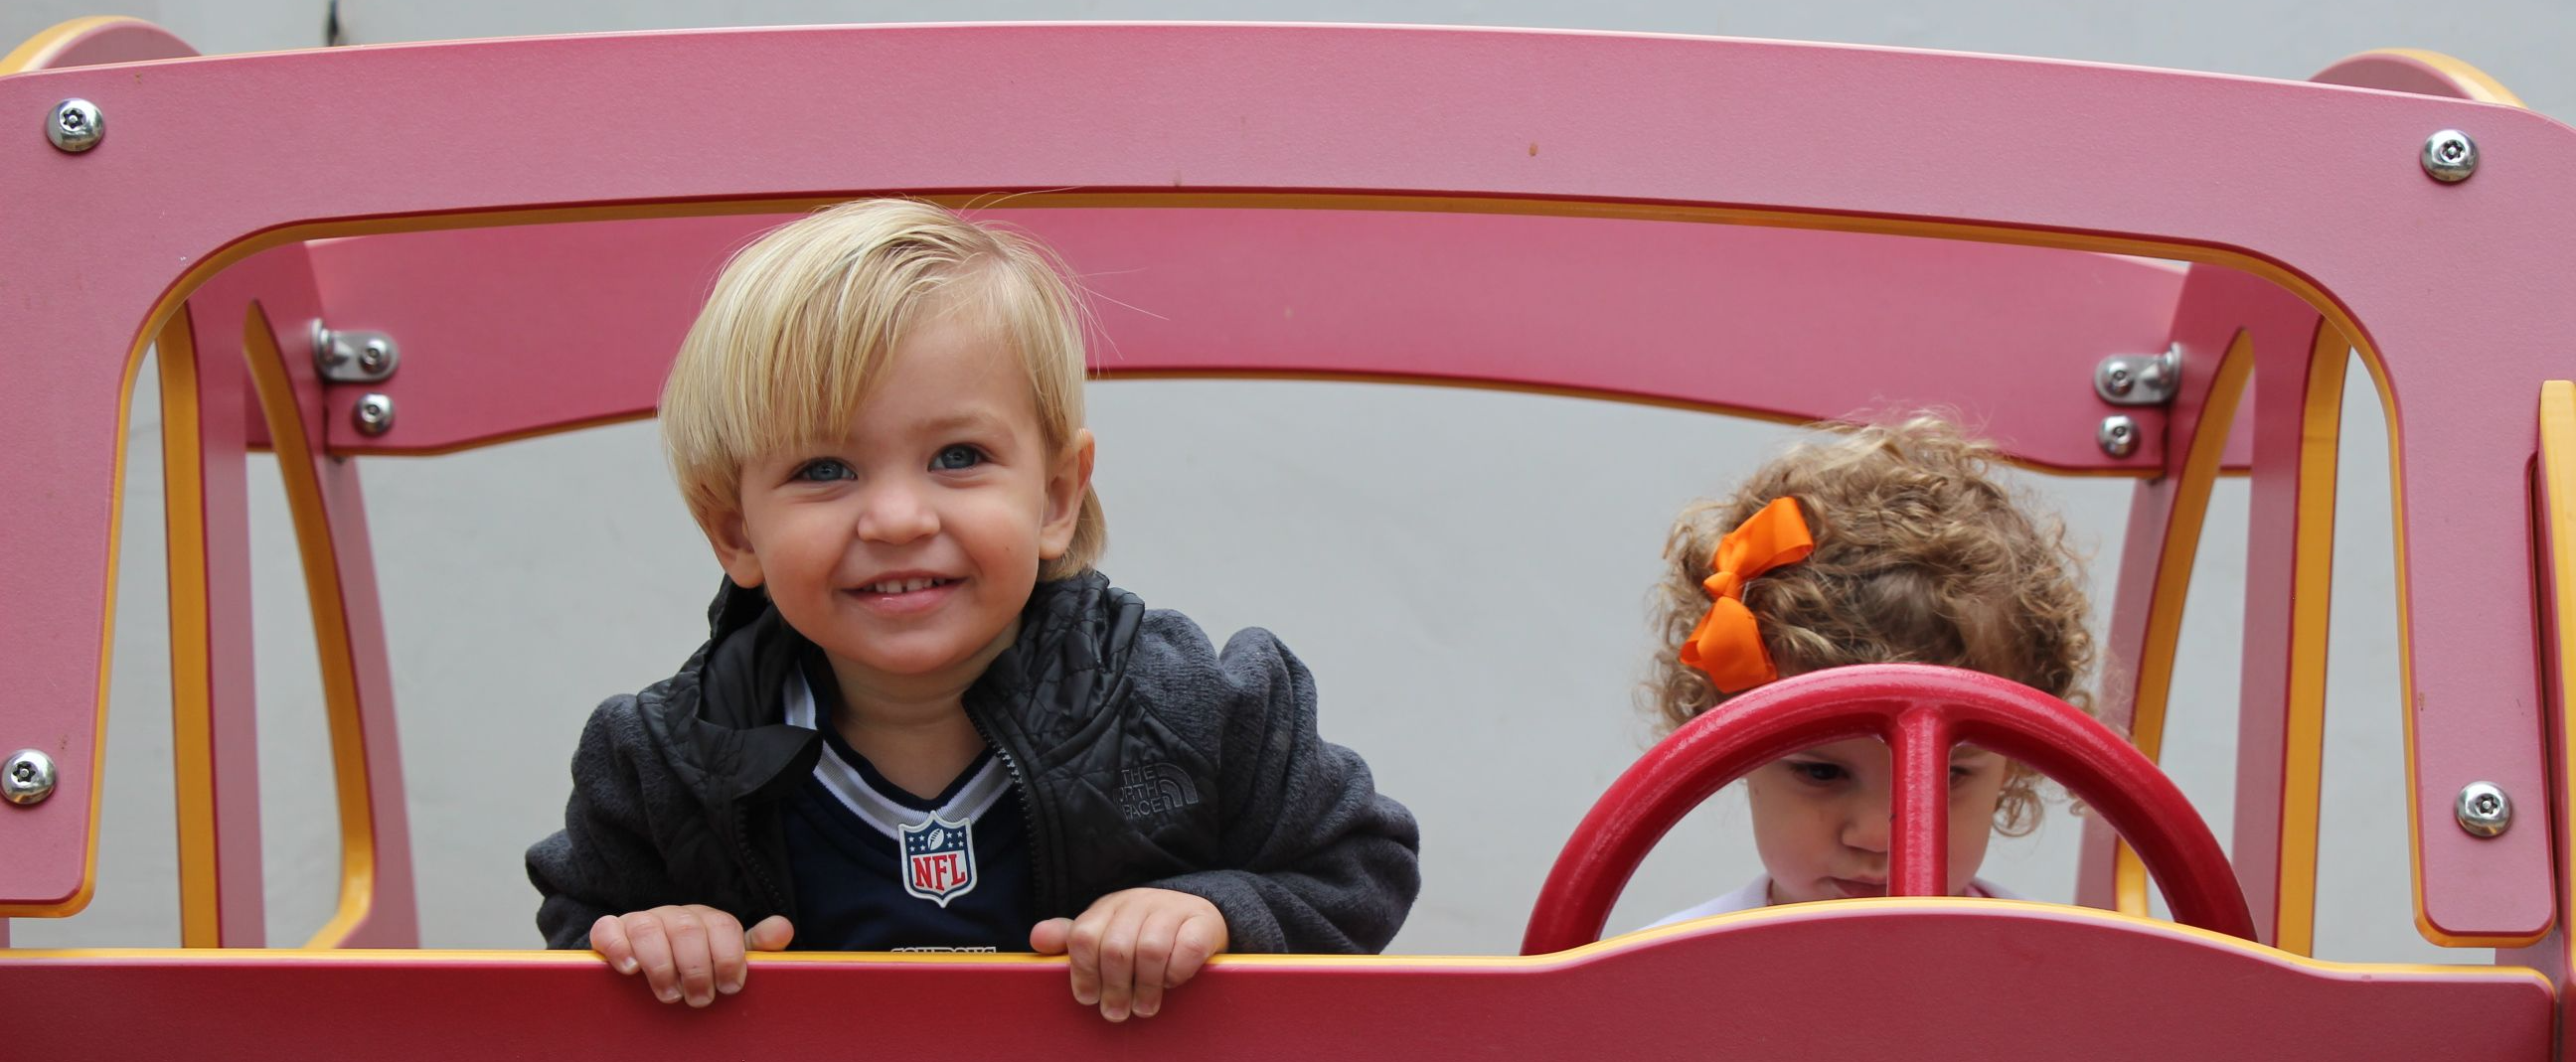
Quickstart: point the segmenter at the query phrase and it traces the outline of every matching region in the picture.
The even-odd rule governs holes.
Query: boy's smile
[[[857,598],[863,606],[887,616],[899,616],[930,610],[947,600],[949,596],[963,581],[957,577],[914,572],[899,572],[882,576],[860,587],[842,591]]]
[[[871,702],[953,699],[1012,639],[1042,562],[1067,550],[1089,472],[1090,437],[1082,431],[1059,453],[1048,452],[1023,360],[968,317],[935,303],[921,307],[924,318],[895,344],[878,383],[854,415],[849,435],[762,457],[743,466],[739,514],[710,534],[730,576],[742,586],[763,586],[790,625],[825,651],[851,705],[864,713]]]

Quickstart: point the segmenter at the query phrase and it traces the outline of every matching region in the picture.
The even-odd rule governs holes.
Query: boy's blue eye
[[[978,448],[970,445],[958,444],[943,448],[934,457],[931,463],[932,470],[960,470],[973,467],[984,462],[987,456]]]
[[[819,458],[805,463],[798,468],[792,478],[799,481],[820,482],[855,478],[855,473],[846,462],[833,458]]]

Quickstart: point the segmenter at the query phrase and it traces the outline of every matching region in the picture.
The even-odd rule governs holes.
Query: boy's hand
[[[1098,1005],[1104,1018],[1122,1022],[1131,1014],[1149,1018],[1159,1011],[1165,991],[1189,981],[1210,957],[1223,952],[1230,941],[1224,917],[1214,905],[1200,896],[1169,890],[1139,888],[1104,895],[1076,919],[1053,918],[1034,927],[1030,939],[1033,950],[1043,955],[1066,954],[1070,959],[1073,997],[1084,1006]]]
[[[621,916],[602,916],[591,929],[592,946],[621,974],[643,973],[656,996],[665,1004],[685,999],[691,1007],[708,1007],[718,993],[729,995],[741,991],[747,976],[746,950],[775,951],[784,949],[794,932],[786,918],[772,915],[745,932],[733,915],[704,905],[664,906]]]

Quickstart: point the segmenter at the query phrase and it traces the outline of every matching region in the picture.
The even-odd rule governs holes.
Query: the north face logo
[[[1199,796],[1187,773],[1177,766],[1165,762],[1137,767],[1122,768],[1117,801],[1123,816],[1133,819],[1174,811],[1199,802]]]

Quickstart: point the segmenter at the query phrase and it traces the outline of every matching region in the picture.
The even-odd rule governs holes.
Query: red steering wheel
[[[1895,769],[1890,896],[1945,896],[1949,758],[1954,743],[1968,742],[2013,758],[2060,782],[2126,839],[2164,890],[2178,922],[2252,940],[2254,925],[2229,861],[2198,814],[2170,780],[2119,735],[2063,701],[2017,683],[1972,671],[1932,666],[1891,664],[1829,669],[1780,680],[1726,701],[1677,730],[1628,769],[1595,805],[1560,855],[1535,906],[1524,940],[1523,954],[1554,952],[1597,940],[1619,894],[1643,858],[1674,824],[1718,789],[1782,755],[1847,738],[1877,734],[1889,744]]]

